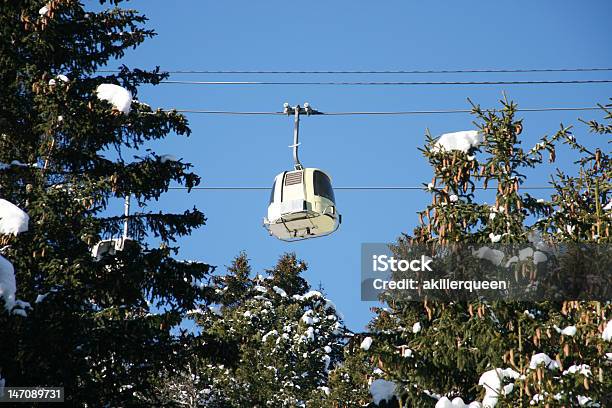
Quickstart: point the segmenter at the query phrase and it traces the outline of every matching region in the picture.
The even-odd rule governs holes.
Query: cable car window
[[[275,195],[276,183],[276,179],[271,189],[270,199],[269,200],[269,204],[272,204],[274,200]]]
[[[335,202],[333,191],[329,177],[320,171],[315,170],[313,175],[314,189],[314,194],[328,199]]]

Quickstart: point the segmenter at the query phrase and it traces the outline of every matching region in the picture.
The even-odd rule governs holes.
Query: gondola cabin
[[[276,176],[271,193],[267,214],[263,221],[270,234],[282,240],[291,241],[324,236],[332,233],[338,228],[341,222],[341,216],[337,210],[330,177],[320,169],[312,168],[305,168],[291,171],[286,171]]]

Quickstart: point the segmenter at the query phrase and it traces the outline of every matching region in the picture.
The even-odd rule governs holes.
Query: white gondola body
[[[268,230],[270,234],[282,240],[291,241],[317,237],[330,234],[338,228],[341,222],[341,216],[337,210],[330,177],[324,172],[315,168],[305,168],[301,170],[288,171],[278,174],[275,179],[266,218],[264,218],[264,225]]]
[[[129,245],[134,246],[138,245],[137,242],[129,238],[125,238],[117,238],[102,240],[95,244],[91,250],[91,253],[94,258],[99,261],[105,256],[108,255],[112,256],[124,250]]]

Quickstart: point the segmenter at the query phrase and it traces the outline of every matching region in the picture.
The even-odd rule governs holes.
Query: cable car
[[[119,252],[123,251],[128,247],[134,247],[139,246],[137,242],[129,237],[128,219],[130,211],[130,195],[125,196],[124,215],[125,216],[123,228],[123,235],[119,238],[114,238],[102,240],[96,243],[91,249],[92,256],[98,261],[107,255],[115,255]]]
[[[288,241],[300,240],[328,235],[337,230],[341,222],[341,215],[338,213],[330,176],[318,168],[303,168],[298,158],[299,113],[310,114],[314,112],[306,103],[303,109],[299,106],[291,108],[285,103],[285,112],[289,114],[293,113],[295,117],[294,143],[292,146],[295,166],[294,170],[282,172],[275,177],[266,217],[264,219],[264,225],[270,234],[281,240]]]
[[[97,260],[101,260],[103,256],[110,255],[116,255],[117,252],[123,251],[126,247],[126,245],[132,245],[136,242],[126,237],[120,237],[122,238],[117,238],[102,240],[94,245],[91,251],[93,257]]]

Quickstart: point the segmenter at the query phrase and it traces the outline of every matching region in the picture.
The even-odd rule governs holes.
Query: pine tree
[[[606,406],[610,401],[612,386],[605,352],[611,349],[601,334],[612,313],[609,303],[564,300],[535,302],[503,301],[409,301],[388,291],[380,298],[388,307],[378,309],[371,326],[373,343],[367,348],[371,361],[368,384],[377,379],[394,382],[397,386],[385,403],[400,407],[419,406],[452,407],[475,406],[502,407],[533,406]],[[496,243],[517,244],[569,241],[609,243],[610,209],[602,209],[609,199],[610,183],[609,156],[599,149],[592,152],[577,142],[569,127],[563,127],[550,138],[545,137],[530,150],[521,148],[522,121],[515,119],[516,105],[504,100],[500,111],[484,111],[475,105],[473,111],[478,120],[479,133],[470,146],[445,149],[442,142],[429,136],[423,152],[434,169],[434,178],[425,188],[432,193],[432,203],[419,214],[420,224],[411,235],[404,235],[393,248],[397,255],[405,254],[413,244],[441,244],[453,249],[456,243],[491,245]],[[520,190],[525,178],[523,169],[542,164],[546,151],[553,162],[558,143],[565,143],[581,152],[579,177],[569,177],[559,173],[552,183],[557,190],[550,202],[538,199]],[[476,184],[492,187],[496,192],[494,205],[477,202]],[[610,126],[591,121],[590,128],[597,133],[606,134]],[[512,267],[533,270],[533,260],[516,262]],[[589,280],[604,279],[602,285],[608,285],[609,268]],[[609,259],[609,252],[602,252]]]
[[[267,276],[249,277],[250,269],[245,253],[233,260],[226,276],[216,278],[215,289],[217,296],[215,303],[193,312],[205,342],[215,341],[229,351],[224,359],[212,359],[201,356],[195,363],[199,368],[195,377],[191,379],[184,372],[169,376],[164,392],[182,400],[180,390],[188,390],[195,384],[200,396],[200,407],[280,407],[321,406],[328,392],[328,370],[333,369],[341,357],[346,333],[341,318],[336,311],[334,304],[318,291],[312,291],[301,275],[308,267],[293,254],[283,255],[274,268],[267,271]]]
[[[30,303],[24,307],[27,314],[0,313],[0,367],[7,386],[64,386],[67,404],[74,406],[146,406],[142,399],[152,393],[152,380],[161,368],[183,364],[182,341],[170,332],[197,303],[204,302],[210,292],[198,283],[211,271],[207,264],[182,262],[174,258],[179,253],[174,240],[205,224],[205,216],[195,208],[178,214],[146,211],[147,203],[160,197],[173,182],[192,188],[199,183],[199,177],[189,171],[190,164],[144,149],[149,141],[163,139],[172,134],[187,136],[191,133],[185,118],[175,112],[155,110],[136,100],[139,84],[157,84],[166,76],[157,70],[145,71],[122,66],[118,72],[103,75],[96,71],[155,34],[143,26],[147,19],[134,10],[118,8],[119,0],[110,1],[111,7],[101,12],[88,11],[80,2],[72,0],[28,1],[3,2],[0,17],[0,157],[0,196],[22,208],[30,216],[30,230],[16,237],[3,236],[2,254],[14,264],[19,298]],[[119,240],[125,217],[110,213],[109,206],[130,195],[140,209],[129,216],[129,240]],[[91,249],[103,239],[113,238],[116,248],[94,257]],[[132,160],[125,156],[132,152],[141,152]]]

